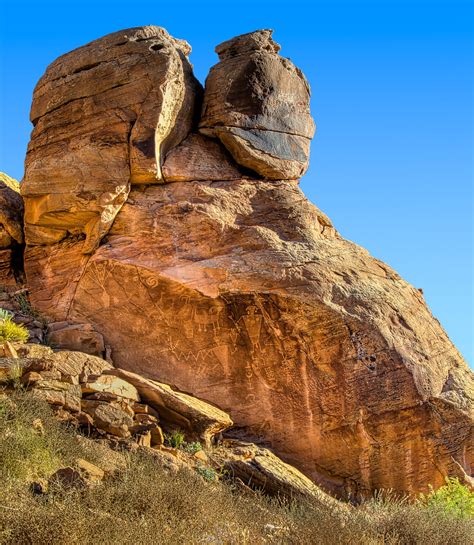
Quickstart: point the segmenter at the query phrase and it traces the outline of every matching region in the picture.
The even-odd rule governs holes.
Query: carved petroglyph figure
[[[263,318],[261,314],[257,314],[258,308],[254,305],[249,305],[246,310],[246,314],[239,319],[238,323],[242,322],[243,323],[249,339],[251,343],[252,351],[254,353],[261,348],[259,342]]]

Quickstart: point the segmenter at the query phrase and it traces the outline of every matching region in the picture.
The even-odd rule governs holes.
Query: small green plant
[[[15,296],[17,302],[19,306],[22,313],[26,315],[30,316],[36,319],[41,319],[40,314],[32,306],[29,300],[25,294],[21,293]]]
[[[196,441],[197,442],[184,443],[182,449],[186,452],[190,454],[194,454],[199,451],[203,450],[203,448],[200,442]]]
[[[185,437],[183,433],[177,430],[176,430],[169,434],[165,434],[165,441],[168,445],[169,446],[173,448],[180,448],[183,443],[184,443]]]
[[[1,308],[0,309],[0,321],[11,320],[13,317],[13,313],[8,310]]]
[[[18,389],[21,387],[21,378],[23,374],[23,369],[20,365],[16,364],[10,368],[8,375],[4,381],[5,385],[8,387]]]
[[[13,323],[11,316],[6,318],[0,318],[0,342],[15,341],[26,342],[29,337],[29,333],[25,326],[20,324]]]
[[[196,469],[197,473],[203,477],[206,481],[210,482],[214,482],[216,481],[218,476],[216,471],[213,467],[208,467],[198,466]]]
[[[430,485],[430,491],[427,495],[421,494],[420,499],[421,503],[430,508],[440,509],[456,517],[469,519],[474,517],[474,494],[456,478],[446,477],[446,484],[435,491]]]

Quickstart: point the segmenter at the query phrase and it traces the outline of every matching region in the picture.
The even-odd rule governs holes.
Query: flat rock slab
[[[102,375],[98,376],[89,376],[87,381],[81,384],[82,394],[101,393],[106,393],[113,394],[119,397],[128,399],[136,402],[140,401],[140,397],[136,388],[128,382],[118,377],[107,375]]]
[[[247,443],[234,440],[225,440],[221,443],[222,447],[218,450],[215,456],[223,461],[224,466],[234,478],[240,479],[244,484],[254,489],[261,490],[267,494],[290,499],[305,498],[315,500],[320,505],[327,509],[337,509],[341,511],[345,509],[344,505],[324,492],[312,481],[294,467],[286,463],[269,450],[252,443]]]

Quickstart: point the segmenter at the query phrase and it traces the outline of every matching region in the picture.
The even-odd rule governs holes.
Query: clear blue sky
[[[395,268],[406,279],[423,290],[433,312],[470,363],[474,362],[473,330],[473,4],[468,1],[356,1],[192,1],[86,1],[45,1],[0,0],[1,93],[0,98],[0,169],[17,178],[22,178],[25,151],[31,128],[28,117],[33,87],[49,63],[64,53],[112,31],[147,24],[163,26],[174,36],[186,39],[193,47],[192,59],[197,77],[203,82],[210,66],[217,61],[213,46],[232,36],[260,28],[273,28],[283,53],[303,69],[313,89],[312,106],[318,129],[312,148],[311,167],[301,184],[309,198],[331,217],[340,232]]]

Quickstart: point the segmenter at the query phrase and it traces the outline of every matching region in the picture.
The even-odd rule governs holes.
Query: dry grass
[[[58,468],[70,463],[81,456],[93,462],[98,460],[93,448],[78,440],[73,433],[55,419],[49,406],[44,402],[36,398],[32,394],[19,389],[0,399],[0,484],[20,487],[24,483],[37,478],[47,477]],[[33,426],[34,421],[39,419],[43,422],[45,430],[44,434],[39,433]]]
[[[0,544],[80,544],[217,544],[372,545],[442,545],[466,545],[472,542],[472,521],[459,519],[439,509],[417,506],[389,500],[372,501],[359,508],[351,509],[344,520],[311,504],[286,504],[251,493],[245,493],[221,482],[209,482],[191,471],[168,472],[153,458],[143,455],[124,454],[125,467],[96,488],[80,491],[55,489],[43,496],[35,496],[29,491],[28,482],[33,478],[44,476],[80,456],[100,465],[101,454],[55,421],[46,405],[19,391],[12,400],[0,399]],[[37,417],[42,419],[46,431],[43,436],[32,430],[31,423]]]

